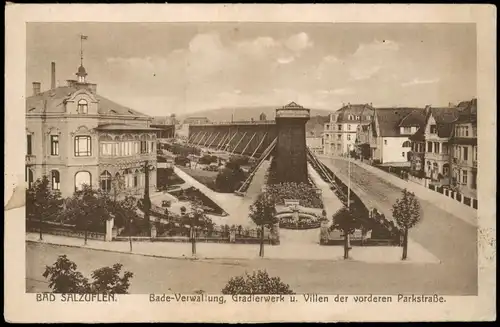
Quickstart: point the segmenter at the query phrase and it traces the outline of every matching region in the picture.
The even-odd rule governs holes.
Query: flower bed
[[[266,191],[270,193],[276,200],[278,205],[284,205],[284,199],[294,199],[299,200],[299,204],[304,207],[317,208],[321,209],[324,207],[322,202],[321,195],[317,192],[315,188],[308,184],[304,183],[297,183],[292,182],[288,183],[271,184],[266,186]]]
[[[226,212],[200,191],[193,187],[188,188],[175,191],[170,192],[168,193],[176,197],[181,201],[197,202],[201,202],[204,206],[203,208],[207,214],[226,216],[227,214]]]
[[[321,227],[322,218],[317,216],[310,215],[304,216],[299,213],[298,220],[294,218],[292,214],[280,218],[280,222],[279,224],[280,228],[300,230],[313,229]]]

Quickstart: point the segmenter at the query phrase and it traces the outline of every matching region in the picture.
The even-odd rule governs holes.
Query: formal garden
[[[232,193],[238,190],[248,176],[249,172],[254,168],[255,162],[251,161],[249,157],[236,155],[231,157],[223,164],[223,160],[212,155],[204,155],[198,159],[196,163],[188,165],[178,164],[179,168],[199,182],[216,192],[223,193]]]
[[[277,205],[285,205],[285,200],[298,200],[300,206],[310,208],[324,209],[321,193],[312,182],[304,183],[287,182],[283,183],[277,180],[276,167],[276,162],[273,158],[270,165],[267,180],[266,191],[274,197]]]

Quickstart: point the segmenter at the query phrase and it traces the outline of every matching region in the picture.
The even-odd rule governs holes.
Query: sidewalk
[[[418,197],[433,204],[441,209],[446,211],[453,215],[474,226],[477,226],[478,213],[477,210],[458,202],[457,201],[443,195],[426,188],[424,186],[408,181],[403,180],[398,177],[372,166],[357,160],[353,160],[350,162],[383,179],[397,187],[402,189],[406,189],[414,193]],[[339,157],[332,159],[344,160],[348,159]]]
[[[324,210],[325,210],[329,219],[331,218],[333,214],[337,212],[339,209],[343,207],[343,203],[338,199],[333,190],[330,189],[330,185],[323,180],[320,176],[308,162],[308,172],[313,180],[317,187],[321,189],[322,193],[322,198],[324,206]]]
[[[133,242],[133,251],[130,252],[129,242],[108,242],[93,240],[89,240],[85,247],[83,239],[44,234],[42,242],[38,240],[39,236],[35,233],[26,233],[26,241],[37,242],[48,244],[111,252],[168,258],[189,259],[193,258],[191,254],[191,243],[161,242]],[[400,261],[402,251],[401,247],[354,247],[350,253],[351,261],[356,261],[372,263],[385,263],[420,264],[441,263],[438,259],[419,245],[410,242],[408,260]],[[343,246],[321,246],[317,244],[290,243],[277,246],[265,245],[265,259],[314,260],[343,261]],[[259,244],[233,244],[197,243],[197,254],[196,259],[258,259]]]

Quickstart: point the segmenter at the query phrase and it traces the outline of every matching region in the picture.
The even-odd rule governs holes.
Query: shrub
[[[259,270],[251,275],[247,274],[243,276],[232,277],[228,282],[221,292],[226,295],[251,294],[296,294],[290,289],[289,285],[281,281],[280,277],[270,277],[266,271]]]
[[[220,171],[217,176],[215,182],[215,187],[218,192],[229,193],[236,191],[246,177],[246,175],[243,171],[239,166],[231,165],[228,162],[228,166]]]
[[[205,155],[199,159],[198,163],[208,165],[212,163],[216,163],[218,160],[217,156],[211,155]]]
[[[176,158],[175,156],[174,163],[177,165],[186,166],[190,161],[187,157],[183,156],[177,156]]]

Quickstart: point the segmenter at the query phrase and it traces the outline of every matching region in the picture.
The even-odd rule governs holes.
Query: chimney
[[[56,71],[55,62],[52,62],[51,65],[51,89],[55,89],[56,87]]]
[[[425,113],[428,114],[431,108],[431,105],[426,105],[424,111],[425,109]]]
[[[40,94],[41,84],[40,82],[34,82],[32,83],[33,87],[33,95],[38,95]]]

